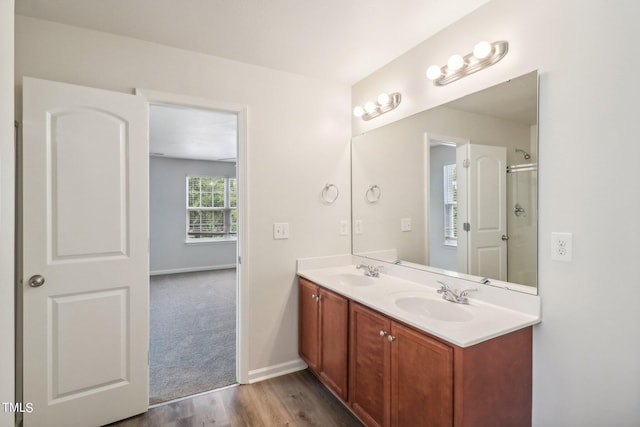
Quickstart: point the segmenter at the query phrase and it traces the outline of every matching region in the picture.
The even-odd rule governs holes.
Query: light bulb
[[[384,93],[382,93],[378,96],[377,101],[380,106],[385,106],[389,104],[391,100],[388,94]]]
[[[375,104],[372,102],[367,102],[364,108],[367,113],[371,113],[375,112],[377,108]]]
[[[464,59],[461,55],[457,54],[455,54],[450,57],[447,63],[448,69],[451,71],[457,71],[463,67],[464,65]]]
[[[473,55],[478,59],[484,59],[490,55],[492,51],[492,47],[490,43],[486,41],[482,41],[478,43],[474,47],[473,51]]]
[[[426,74],[427,78],[431,80],[434,80],[438,78],[442,75],[442,72],[440,67],[436,65],[432,65],[427,69]]]
[[[357,106],[353,109],[353,113],[355,117],[361,117],[364,113],[365,112],[363,108],[361,106]]]

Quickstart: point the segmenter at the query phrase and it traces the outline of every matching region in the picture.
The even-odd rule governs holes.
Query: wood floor
[[[363,426],[309,371],[301,371],[250,385],[241,385],[220,390],[152,408],[147,413],[108,425],[111,427],[139,427],[143,426],[164,427],[248,426],[253,427],[288,426],[317,426],[321,427],[338,426]]]

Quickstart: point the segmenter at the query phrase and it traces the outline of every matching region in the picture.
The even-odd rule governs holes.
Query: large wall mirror
[[[421,268],[480,281],[485,278],[497,283],[506,282],[522,285],[516,288],[533,293],[537,292],[537,149],[538,73],[532,72],[503,83],[357,136],[352,139],[352,179],[353,253],[379,261],[390,262],[414,268]]]

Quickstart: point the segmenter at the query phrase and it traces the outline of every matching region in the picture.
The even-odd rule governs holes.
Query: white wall
[[[367,254],[375,258],[374,252],[387,251],[395,252],[396,257],[406,262],[425,264],[428,258],[426,234],[425,197],[425,165],[426,159],[424,135],[412,126],[397,126],[391,125],[368,134],[353,138],[352,155],[352,187],[354,195],[352,205],[354,221],[362,221],[362,233],[353,235],[353,253]],[[378,185],[380,193],[378,201],[374,203],[368,202],[366,194],[371,185]],[[401,218],[411,218],[411,232],[401,231]],[[393,261],[385,256],[386,260]]]
[[[0,296],[0,341],[4,344],[0,345],[0,402],[14,402],[14,241],[14,150],[14,114],[13,95],[14,65],[14,0],[0,0],[0,94],[0,163]],[[5,411],[0,408],[0,427],[14,426],[14,414]]]
[[[640,324],[640,288],[637,265],[640,258],[640,222],[635,218],[640,210],[640,195],[637,162],[640,157],[638,106],[640,87],[633,72],[640,64],[638,17],[640,13],[640,3],[630,0],[605,1],[551,0],[494,0],[399,58],[353,87],[353,104],[359,104],[380,92],[397,90],[403,94],[403,104],[396,110],[370,122],[354,121],[354,134],[486,87],[535,69],[540,70],[539,163],[539,290],[543,303],[543,321],[534,331],[533,424],[542,427],[604,426],[640,426]],[[448,56],[456,52],[470,52],[474,44],[481,39],[510,41],[510,51],[502,61],[492,67],[444,87],[434,87],[423,75],[430,63],[445,64]],[[550,258],[550,235],[552,231],[573,232],[573,263],[553,262]]]
[[[150,266],[151,274],[166,274],[179,272],[236,267],[236,241],[185,243],[186,235],[186,176],[203,176],[236,177],[236,163],[150,157]]]
[[[350,253],[349,236],[339,236],[340,220],[349,220],[349,174],[350,98],[349,87],[128,38],[17,16],[16,21],[16,81],[19,86],[23,75],[131,93],[135,87],[208,99],[225,104],[248,105],[247,141],[248,205],[248,254],[243,262],[248,264],[248,290],[250,302],[249,312],[249,371],[300,360],[297,354],[297,290],[295,286],[295,258]],[[334,183],[340,188],[340,198],[332,205],[323,205],[319,196],[326,183]],[[273,222],[289,222],[291,237],[287,240],[272,240]]]

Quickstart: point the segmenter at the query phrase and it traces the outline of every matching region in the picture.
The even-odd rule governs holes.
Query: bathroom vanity
[[[299,354],[322,383],[368,426],[531,426],[532,366],[532,325],[540,321],[539,306],[529,309],[516,301],[516,310],[471,297],[469,306],[445,301],[436,292],[438,281],[419,283],[384,274],[377,278],[366,276],[352,264],[335,268],[299,269]],[[482,289],[476,293],[491,301],[493,289]]]

